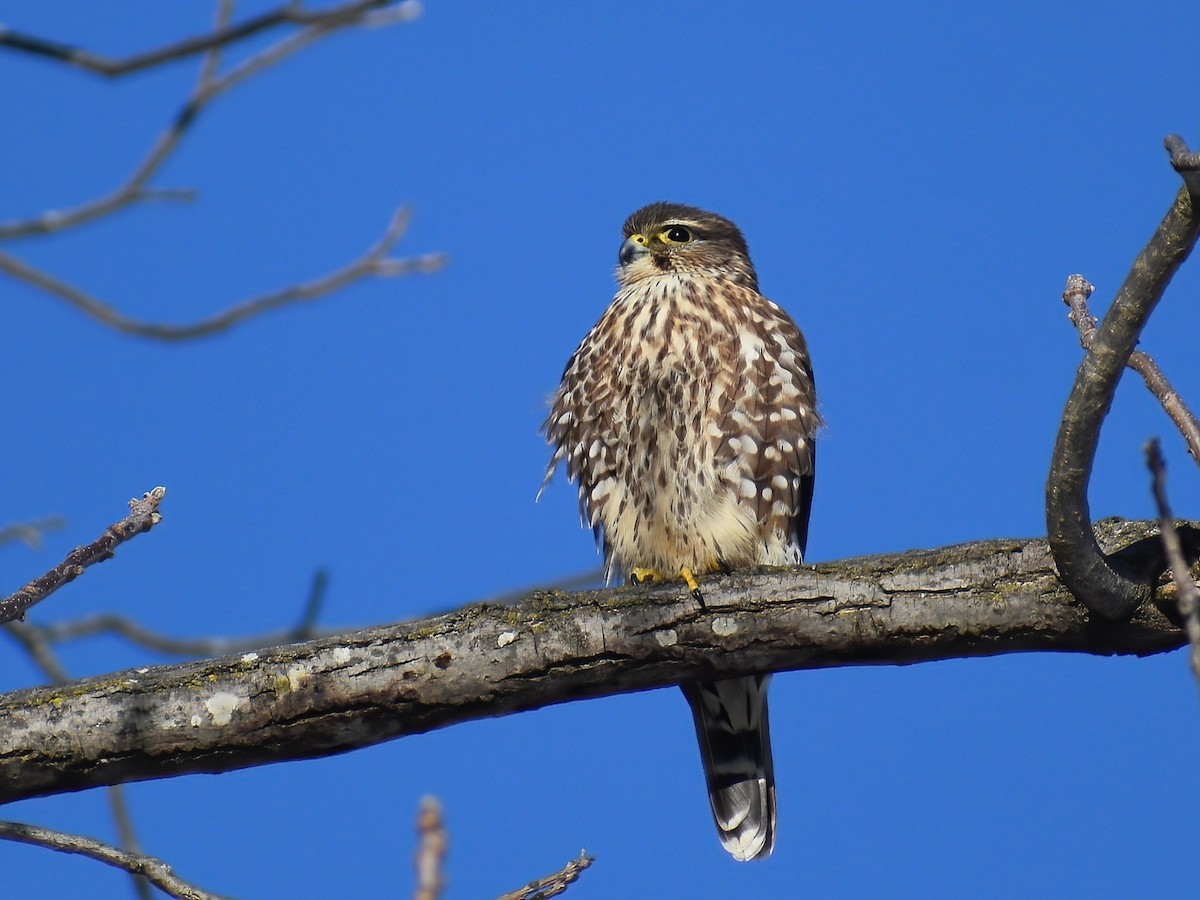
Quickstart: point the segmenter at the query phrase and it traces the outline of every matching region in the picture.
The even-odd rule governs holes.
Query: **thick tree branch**
[[[27,622],[13,621],[4,624],[5,629],[22,643],[34,662],[52,683],[61,684],[69,680],[67,671],[46,640],[32,631],[32,627]],[[144,857],[125,797],[124,785],[111,785],[106,790],[110,809],[118,835],[120,849],[127,852],[133,860]],[[153,893],[151,883],[144,875],[130,869],[129,874],[137,897],[141,900],[151,900]],[[71,835],[59,835],[65,839],[72,839]]]
[[[46,573],[34,579],[14,593],[0,600],[0,624],[23,618],[28,609],[80,575],[87,567],[112,557],[117,546],[141,533],[148,531],[162,519],[157,507],[165,495],[165,488],[160,486],[144,494],[142,499],[129,500],[130,515],[108,527],[102,535],[90,544],[75,549],[58,565]]]
[[[1046,488],[1046,511],[1049,540],[1060,575],[1069,590],[1099,616],[1116,620],[1128,615],[1148,600],[1153,588],[1103,555],[1092,529],[1087,490],[1102,423],[1110,408],[1116,387],[1142,329],[1176,271],[1189,254],[1200,234],[1200,223],[1186,182],[1153,236],[1136,259],[1080,365],[1060,425]],[[1173,161],[1182,159],[1186,148],[1170,147]]]
[[[1191,152],[1181,136],[1173,134],[1167,136],[1164,140],[1164,145],[1170,156],[1173,167],[1183,180],[1186,187],[1194,200],[1200,199],[1200,153]]]
[[[179,665],[138,669],[58,686],[28,689],[0,697],[0,802],[127,781],[199,772],[219,772],[265,763],[328,755],[456,723],[574,700],[738,674],[859,664],[892,664],[1033,650],[1142,655],[1178,648],[1185,640],[1178,627],[1151,604],[1123,623],[1098,622],[1060,585],[1045,540],[991,540],[929,551],[855,559],[809,567],[738,573],[705,581],[707,609],[701,610],[686,591],[671,585],[565,593],[536,591],[515,606],[478,604],[424,620],[339,634],[313,642]],[[1130,570],[1163,571],[1162,552],[1151,523],[1097,523]]]

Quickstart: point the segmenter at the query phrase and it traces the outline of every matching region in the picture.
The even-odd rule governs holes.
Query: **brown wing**
[[[542,485],[543,490],[560,462],[565,462],[568,479],[577,484],[581,521],[591,528],[609,563],[611,552],[601,526],[601,513],[607,494],[601,486],[616,475],[616,445],[613,438],[614,424],[611,417],[614,385],[605,375],[613,370],[602,358],[613,346],[610,332],[614,324],[611,316],[606,314],[593,328],[568,360],[560,385],[553,398],[550,412],[541,429],[554,448]]]
[[[812,369],[803,335],[787,314],[773,302],[746,288],[727,288],[742,293],[729,307],[737,310],[739,351],[736,383],[723,402],[721,429],[723,437],[715,458],[721,470],[738,472],[737,496],[742,503],[752,508],[761,528],[766,548],[764,557],[755,561],[776,564],[801,561],[805,552],[815,469],[815,435],[819,426]],[[781,550],[771,543],[775,535],[785,542]]]

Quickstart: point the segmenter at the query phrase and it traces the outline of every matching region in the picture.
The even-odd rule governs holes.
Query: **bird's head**
[[[757,279],[744,238],[737,226],[723,217],[697,208],[675,203],[656,202],[639,209],[626,220],[623,229],[624,240],[620,248],[617,278],[623,287],[643,279],[671,274],[724,278],[757,290]]]

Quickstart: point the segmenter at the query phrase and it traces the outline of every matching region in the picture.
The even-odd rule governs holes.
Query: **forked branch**
[[[226,91],[338,29],[351,25],[380,24],[411,20],[420,13],[419,3],[360,0],[321,10],[308,10],[297,2],[234,26],[228,23],[230,3],[220,2],[216,29],[206,37],[191,39],[123,61],[113,61],[47,41],[0,29],[0,44],[112,75],[204,51],[205,56],[191,94],[130,175],[110,192],[64,210],[50,210],[34,217],[0,223],[0,241],[51,234],[104,217],[134,203],[153,200],[190,198],[191,190],[152,188],[150,184],[205,108]],[[129,316],[85,290],[6,252],[0,252],[0,270],[45,294],[49,294],[103,324],[127,334],[168,341],[185,340],[215,334],[249,318],[286,305],[318,299],[365,277],[395,277],[437,271],[446,261],[441,253],[399,259],[389,255],[407,227],[409,212],[405,208],[396,212],[382,236],[361,256],[329,274],[240,302],[198,322],[178,325],[144,321]],[[222,47],[282,23],[302,27],[223,72],[219,72],[219,54]]]
[[[1138,349],[1131,352],[1127,365],[1142,376],[1147,388],[1161,404],[1164,410],[1176,425],[1184,439],[1193,458],[1200,463],[1200,422],[1168,380],[1155,360],[1145,351]],[[1079,332],[1081,346],[1085,351],[1090,349],[1096,333],[1096,319],[1090,313],[1088,299],[1095,289],[1082,275],[1070,275],[1062,298],[1070,309],[1069,317]]]
[[[1166,140],[1174,164],[1186,181],[1160,225],[1135,262],[1091,342],[1091,346],[1080,365],[1062,417],[1046,487],[1046,510],[1049,541],[1060,576],[1067,588],[1097,616],[1110,620],[1125,618],[1152,598],[1152,582],[1102,554],[1093,531],[1087,490],[1102,424],[1110,408],[1116,387],[1143,328],[1174,273],[1190,253],[1200,233],[1200,217],[1197,213],[1190,166],[1192,155],[1177,135]]]

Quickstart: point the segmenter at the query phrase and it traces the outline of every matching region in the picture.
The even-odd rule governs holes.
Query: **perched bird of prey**
[[[812,371],[804,338],[789,315],[760,293],[744,237],[731,220],[690,206],[658,202],[634,212],[624,224],[615,299],[569,359],[543,429],[554,450],[542,488],[562,460],[578,488],[581,514],[603,549],[609,579],[619,572],[635,581],[681,577],[703,604],[696,577],[737,566],[799,564],[805,552],[815,464],[814,439],[818,424]],[[694,716],[712,809],[722,844],[738,861],[767,857],[775,844],[776,806],[767,712],[768,673],[682,686]]]

